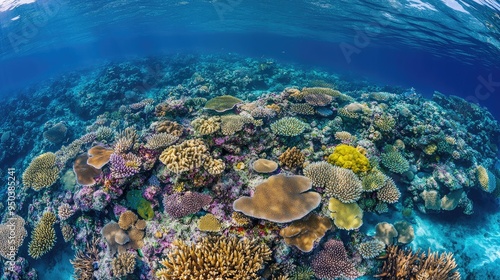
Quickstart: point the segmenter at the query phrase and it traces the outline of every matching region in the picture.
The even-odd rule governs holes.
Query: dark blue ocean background
[[[154,0],[85,1],[63,0],[9,0],[0,2],[0,98],[7,99],[21,92],[25,94],[40,84],[56,82],[58,77],[83,70],[94,69],[112,62],[120,62],[147,57],[163,57],[173,54],[227,55],[232,54],[299,66],[308,69],[319,69],[338,74],[345,81],[367,81],[375,85],[400,87],[408,90],[412,88],[419,94],[429,98],[437,91],[445,95],[454,95],[487,108],[496,119],[500,121],[500,3],[494,0],[382,0],[337,0],[191,0],[186,1]],[[469,216],[456,216],[453,212],[416,219],[420,227],[415,235],[426,236],[416,242],[415,246],[443,251],[447,233],[453,229],[454,244],[468,244],[457,248],[473,251],[477,260],[460,259],[460,264],[469,263],[468,271],[482,271],[484,263],[488,263],[484,279],[499,279],[500,254],[490,248],[499,248],[498,199],[489,197],[482,193],[472,193],[472,200],[485,202],[475,204],[475,213],[484,214],[471,220]],[[66,260],[73,257],[71,250],[59,242],[52,254],[51,270],[41,275],[39,279],[69,279],[72,267]],[[486,242],[473,243],[474,238],[483,237],[492,239],[492,247],[484,247]],[[40,271],[44,270],[45,260],[33,261],[33,266]],[[377,224],[377,217],[364,223]],[[491,232],[485,233],[483,226],[491,227]],[[478,279],[474,275],[467,277],[461,279]],[[491,143],[498,143],[500,139],[491,139]],[[26,254],[26,243],[21,250]]]

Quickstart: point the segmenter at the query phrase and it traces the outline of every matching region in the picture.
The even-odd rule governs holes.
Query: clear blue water
[[[497,161],[500,138],[493,120],[500,120],[500,2],[493,0],[438,0],[328,1],[324,0],[258,1],[240,0],[144,1],[0,0],[0,106],[7,109],[1,123],[0,163],[2,182],[7,182],[7,168],[16,167],[18,181],[34,157],[46,152],[54,152],[85,134],[96,130],[95,119],[108,112],[116,117],[121,107],[152,97],[157,104],[170,96],[210,98],[227,93],[245,100],[259,99],[260,94],[268,92],[280,93],[285,87],[294,86],[300,89],[321,82],[362,101],[362,93],[386,91],[400,95],[414,93],[430,100],[437,91],[446,96],[458,96],[489,111],[477,111],[468,127],[464,117],[449,110],[444,119],[457,119],[457,124],[467,128],[464,134],[448,129],[446,133],[476,143],[474,161],[466,163],[448,156],[427,157],[428,167],[413,172],[417,177],[439,166],[468,170],[467,176],[475,177],[472,167],[484,165],[492,174],[500,170]],[[367,212],[361,232],[371,237],[376,223],[401,219],[404,198],[416,200],[411,220],[417,237],[410,247],[454,252],[463,279],[499,279],[500,237],[498,197],[478,191],[477,185],[465,191],[476,206],[472,216],[455,211],[422,214],[418,211],[419,195],[412,194],[402,176],[392,173],[403,194],[401,201],[385,216]],[[63,198],[73,206],[76,189],[65,194],[61,178],[52,191],[35,191],[19,188],[20,214],[26,219],[28,236],[18,254],[27,260],[23,267],[27,271],[34,267],[38,272],[38,279],[68,279],[72,273],[68,258],[86,239],[80,236],[78,242],[63,243],[59,228],[56,249],[44,257],[61,260],[60,264],[42,259],[35,261],[28,256],[27,245],[34,227],[44,211],[55,211]],[[113,214],[113,205],[122,205],[124,197],[113,199],[104,211],[77,212],[96,222],[89,231],[101,229],[103,223],[118,219]],[[150,136],[146,130],[155,117],[152,110],[132,117],[120,116],[127,121],[113,127],[117,132],[132,124],[136,124],[144,140]],[[62,120],[70,130],[62,142],[50,143],[41,135],[51,126]],[[152,276],[150,264],[156,262],[161,254],[147,254],[134,273],[142,280]],[[217,90],[205,95],[194,90],[196,73],[209,78]],[[413,166],[420,166],[423,143],[407,144],[406,155]],[[225,87],[225,81],[242,78],[236,72],[256,80],[248,86]],[[119,73],[117,89],[106,79],[109,68]],[[384,136],[389,144],[409,131],[399,126],[393,136]],[[291,252],[303,264],[317,254],[321,245],[310,255]],[[82,153],[95,144],[113,147],[113,141],[94,141],[81,148]],[[170,119],[189,127],[190,117],[176,115]],[[140,80],[139,87],[124,85],[134,74]],[[277,65],[270,75],[265,71],[266,63]],[[73,167],[69,162],[60,169],[60,176]],[[161,213],[161,198],[157,198],[155,213]],[[79,227],[82,222],[75,215],[71,225]],[[347,232],[335,235],[347,244]],[[279,70],[293,78],[280,80]],[[322,158],[309,154],[307,161],[318,161]],[[45,263],[52,268],[45,274],[41,268]],[[153,241],[155,232],[151,230],[145,235]],[[339,143],[329,141],[320,144],[330,147]],[[440,195],[448,194],[448,189],[441,185]],[[312,117],[305,117],[306,123],[316,123]],[[383,145],[382,140],[375,144],[381,152]],[[85,98],[96,99],[95,103],[85,103]],[[285,146],[301,145],[291,140]],[[26,273],[19,279],[34,279]],[[173,187],[170,183],[162,182],[162,187]],[[270,148],[268,156],[277,159]],[[99,249],[106,250],[102,239]],[[400,102],[412,102],[410,96]],[[318,121],[320,129],[327,122]],[[175,88],[180,83],[186,90]],[[368,280],[373,273],[363,276]],[[244,160],[249,165],[250,157]],[[228,174],[236,171],[227,169]]]

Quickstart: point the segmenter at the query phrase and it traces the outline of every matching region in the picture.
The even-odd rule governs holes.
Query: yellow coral
[[[214,215],[210,213],[200,218],[198,222],[198,227],[200,231],[202,231],[217,232],[221,230],[221,224],[220,222]]]
[[[26,187],[30,187],[37,191],[41,190],[43,188],[48,187],[55,183],[59,176],[59,170],[56,165],[56,156],[53,152],[49,152],[41,155],[33,159],[28,167],[25,171],[22,176],[23,185]]]
[[[339,200],[335,198],[331,198],[329,201],[329,205],[328,208],[331,212],[331,216],[334,220],[334,223],[338,228],[348,230],[358,229],[363,223],[362,219],[363,217],[363,212],[357,203],[343,203]]]
[[[435,144],[431,144],[427,145],[424,149],[424,151],[427,155],[431,155],[434,154],[437,149],[437,145]]]
[[[365,172],[370,170],[370,164],[368,158],[361,153],[354,147],[342,144],[335,147],[334,152],[328,157],[327,161],[332,164],[345,168],[350,169],[356,173]]]
[[[494,191],[496,187],[496,178],[493,173],[492,173],[481,165],[476,168],[477,178],[479,182],[480,187],[485,191],[490,193]]]
[[[246,239],[241,240],[220,236],[212,238],[204,238],[199,242],[189,245],[181,241],[174,241],[175,246],[160,263],[165,267],[156,271],[156,275],[159,280],[189,279],[194,280],[217,279],[258,279],[257,273],[262,267],[265,262],[269,260],[272,253],[267,245]]]
[[[191,122],[191,124],[196,132],[201,135],[207,135],[212,134],[219,130],[220,128],[220,117],[216,116],[208,118],[201,117],[196,119]]]
[[[56,217],[54,213],[49,212],[45,212],[35,228],[32,233],[32,238],[29,244],[28,251],[29,254],[32,258],[37,259],[52,249],[54,245],[56,240],[56,236],[54,226],[53,226],[56,221]]]

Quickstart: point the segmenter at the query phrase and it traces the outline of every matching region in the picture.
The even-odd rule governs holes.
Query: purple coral
[[[183,217],[190,214],[198,212],[202,208],[208,205],[212,201],[212,197],[208,195],[200,193],[194,192],[187,192],[183,194],[179,193],[175,193],[171,195],[164,196],[163,202],[165,211],[172,217],[176,219]]]
[[[312,269],[314,272],[316,277],[323,279],[328,278],[326,279],[342,277],[349,278],[355,278],[359,276],[359,274],[356,270],[351,260],[348,259],[346,251],[342,241],[332,239],[326,242],[323,247],[323,250],[319,252],[313,260],[311,264]]]
[[[132,154],[128,154],[123,156],[119,154],[114,153],[110,155],[111,170],[111,174],[113,178],[124,178],[132,176],[138,173],[140,170],[141,163],[139,158]]]

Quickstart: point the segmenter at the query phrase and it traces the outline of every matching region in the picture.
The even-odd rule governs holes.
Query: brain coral
[[[272,176],[256,187],[253,197],[242,197],[233,202],[233,209],[244,213],[245,215],[278,223],[285,223],[300,219],[317,207],[321,201],[321,196],[315,192],[306,192],[311,189],[312,183],[309,178],[302,176],[286,176],[282,174]]]
[[[306,124],[298,119],[293,117],[284,117],[271,124],[271,129],[274,134],[284,136],[296,136],[302,133],[305,129],[306,128]]]
[[[354,172],[348,169],[343,168],[335,166],[332,169],[332,177],[330,181],[326,184],[325,190],[325,194],[329,197],[334,197],[338,199],[344,203],[352,203],[357,201],[361,196],[363,189],[361,182]]]
[[[59,176],[59,170],[56,164],[56,156],[53,152],[49,152],[41,155],[33,159],[25,171],[22,176],[23,185],[26,187],[30,187],[37,191],[41,190],[43,188],[48,187],[55,183]]]
[[[327,161],[332,164],[345,168],[350,169],[356,173],[365,172],[370,169],[370,164],[368,158],[362,154],[359,150],[354,147],[345,144],[341,144],[336,146],[333,153],[329,156]]]
[[[195,280],[218,279],[259,279],[257,272],[261,269],[265,262],[269,260],[272,253],[268,246],[255,240],[251,241],[248,239],[239,240],[235,238],[230,238],[222,236],[217,237],[203,238],[199,242],[189,245],[181,241],[174,241],[174,247],[160,263],[165,267],[156,271],[156,277],[160,280],[191,279]],[[210,274],[210,278],[206,277]]]
[[[335,198],[331,198],[329,201],[329,205],[328,208],[331,212],[331,216],[334,220],[334,223],[338,228],[348,230],[358,229],[363,223],[362,219],[363,217],[363,212],[357,203],[343,203],[339,200]]]
[[[32,258],[37,259],[52,249],[55,244],[56,236],[54,226],[55,221],[56,223],[56,214],[49,212],[45,212],[33,231],[32,234],[28,249],[28,253]]]
[[[12,256],[17,254],[19,248],[22,244],[27,234],[25,227],[25,220],[19,216],[15,215],[8,218],[6,222],[0,225],[0,256],[6,259],[10,259]]]

